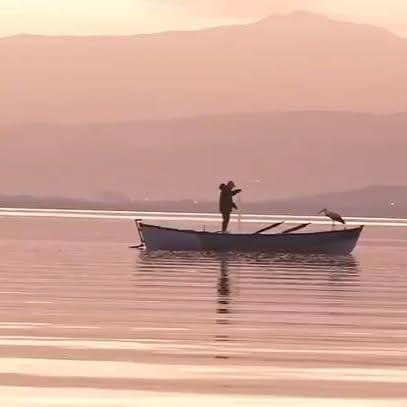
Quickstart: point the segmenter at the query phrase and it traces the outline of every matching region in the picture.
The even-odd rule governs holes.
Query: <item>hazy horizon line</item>
[[[83,126],[89,126],[134,124],[151,123],[155,122],[162,123],[173,121],[194,120],[198,119],[211,118],[233,117],[238,116],[268,115],[279,114],[284,115],[307,114],[332,114],[353,115],[371,117],[391,117],[407,115],[407,107],[406,110],[391,112],[353,110],[333,109],[297,109],[275,110],[265,110],[243,111],[216,113],[212,113],[174,116],[158,118],[137,119],[133,120],[97,121],[47,121],[0,121],[0,127],[17,126],[66,126],[70,127]]]
[[[99,210],[95,209],[83,210],[74,209],[20,208],[0,208],[0,217],[51,217],[97,219],[126,219],[133,220],[142,215],[144,219],[162,221],[172,221],[176,220],[185,221],[195,221],[218,222],[221,216],[219,213],[182,212],[134,211],[112,210]],[[287,224],[297,224],[309,221],[314,225],[331,225],[332,221],[322,216],[304,215],[262,214],[253,214],[245,213],[243,214],[233,214],[231,220],[233,223],[239,220],[243,223],[265,223],[271,221],[283,221]],[[375,217],[365,217],[349,216],[344,218],[349,226],[356,226],[362,224],[367,226],[390,227],[407,227],[407,218]]]
[[[244,204],[251,205],[277,203],[299,199],[313,199],[323,197],[353,193],[378,189],[407,189],[407,183],[403,184],[374,184],[370,183],[359,187],[328,191],[319,193],[309,194],[292,195],[283,197],[257,200],[249,200]],[[112,200],[95,197],[77,196],[49,195],[34,195],[27,193],[8,193],[0,192],[0,198],[12,199],[21,198],[31,198],[39,201],[48,200],[56,200],[81,201],[91,203],[114,203]],[[153,204],[166,203],[173,203],[196,202],[201,204],[218,202],[218,198],[204,199],[197,200],[192,197],[180,197],[176,199],[151,199],[128,197],[127,198],[129,202],[140,203],[140,202]],[[118,192],[126,195],[126,193],[122,191],[116,191]],[[240,187],[244,187],[247,183],[243,183]],[[2,207],[0,201],[0,210],[5,208]],[[102,190],[99,194],[104,194]],[[118,198],[116,203],[120,203]]]
[[[256,19],[245,22],[242,21],[229,24],[225,24],[209,25],[204,27],[192,29],[174,29],[153,31],[149,31],[131,34],[37,34],[24,32],[8,35],[0,35],[0,40],[5,39],[10,39],[24,37],[55,38],[72,38],[76,39],[85,38],[127,38],[143,36],[148,36],[164,34],[179,33],[187,33],[200,32],[219,29],[219,28],[238,27],[244,27],[259,23],[274,17],[287,17],[300,14],[309,15],[340,23],[345,23],[363,26],[368,26],[381,29],[401,39],[407,39],[407,34],[403,35],[383,25],[366,22],[354,21],[350,18],[342,17],[338,15],[332,15],[300,8],[286,13],[270,13],[259,19]]]

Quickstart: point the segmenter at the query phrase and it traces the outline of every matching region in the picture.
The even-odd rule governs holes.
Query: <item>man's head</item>
[[[235,186],[234,182],[233,181],[229,181],[227,184],[227,186],[230,190],[234,188]]]

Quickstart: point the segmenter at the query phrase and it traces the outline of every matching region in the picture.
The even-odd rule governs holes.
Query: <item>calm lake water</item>
[[[367,228],[353,256],[340,257],[165,253],[150,254],[129,249],[137,240],[134,223],[125,219],[100,219],[0,217],[0,405],[5,407],[92,406],[114,407],[141,406],[258,406],[407,406],[407,228],[379,227]]]

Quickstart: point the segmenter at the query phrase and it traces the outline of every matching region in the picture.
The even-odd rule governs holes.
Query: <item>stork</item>
[[[330,211],[325,208],[321,210],[318,214],[322,214],[323,213],[332,220],[332,228],[334,228],[336,222],[343,223],[341,224],[346,225],[346,223],[342,217],[337,213],[332,211]]]

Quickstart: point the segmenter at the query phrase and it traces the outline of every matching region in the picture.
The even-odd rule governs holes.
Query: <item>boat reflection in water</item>
[[[135,265],[135,304],[134,324],[144,326],[139,338],[153,345],[145,359],[159,360],[196,371],[203,372],[195,383],[198,387],[209,381],[219,391],[232,387],[238,392],[243,388],[262,394],[283,383],[288,392],[297,379],[287,382],[285,374],[294,374],[293,367],[300,369],[306,378],[310,367],[319,367],[343,359],[343,350],[353,342],[357,347],[359,339],[350,336],[357,326],[363,297],[360,293],[359,268],[358,262],[352,256],[300,255],[274,255],[257,254],[176,252],[142,251]],[[351,363],[352,359],[342,362]]]
[[[159,284],[160,275],[174,276],[174,281],[178,281],[178,277],[184,275],[184,289],[188,290],[188,281],[194,281],[195,285],[199,283],[203,277],[217,278],[217,311],[220,315],[229,314],[232,297],[238,295],[231,287],[231,279],[235,279],[235,284],[239,286],[241,293],[250,288],[245,286],[246,281],[249,285],[259,280],[265,282],[271,283],[275,286],[281,283],[287,286],[301,286],[308,283],[316,283],[321,288],[326,287],[330,289],[336,287],[339,291],[343,285],[348,287],[345,289],[356,289],[359,278],[359,264],[353,255],[332,256],[328,255],[302,255],[298,254],[274,255],[259,253],[246,254],[242,253],[190,252],[151,251],[141,251],[137,268],[137,272],[142,274],[146,272],[156,276],[156,283]],[[265,285],[257,288],[265,289]],[[216,270],[217,276],[213,275]]]
[[[211,332],[216,342],[234,342],[249,328],[264,323],[269,330],[273,327],[275,313],[292,318],[297,311],[300,316],[309,308],[314,312],[330,313],[333,306],[337,310],[341,305],[341,301],[357,295],[359,288],[359,264],[353,256],[301,255],[278,255],[233,253],[141,251],[137,268],[138,280],[142,279],[143,292],[149,291],[150,300],[162,304],[161,308],[178,306],[181,313],[172,317],[174,324],[177,319],[185,319],[185,328],[188,320],[192,326],[187,329],[195,329],[200,318],[204,320],[207,334]],[[215,298],[216,316],[212,313]],[[210,321],[216,322],[211,326]]]

